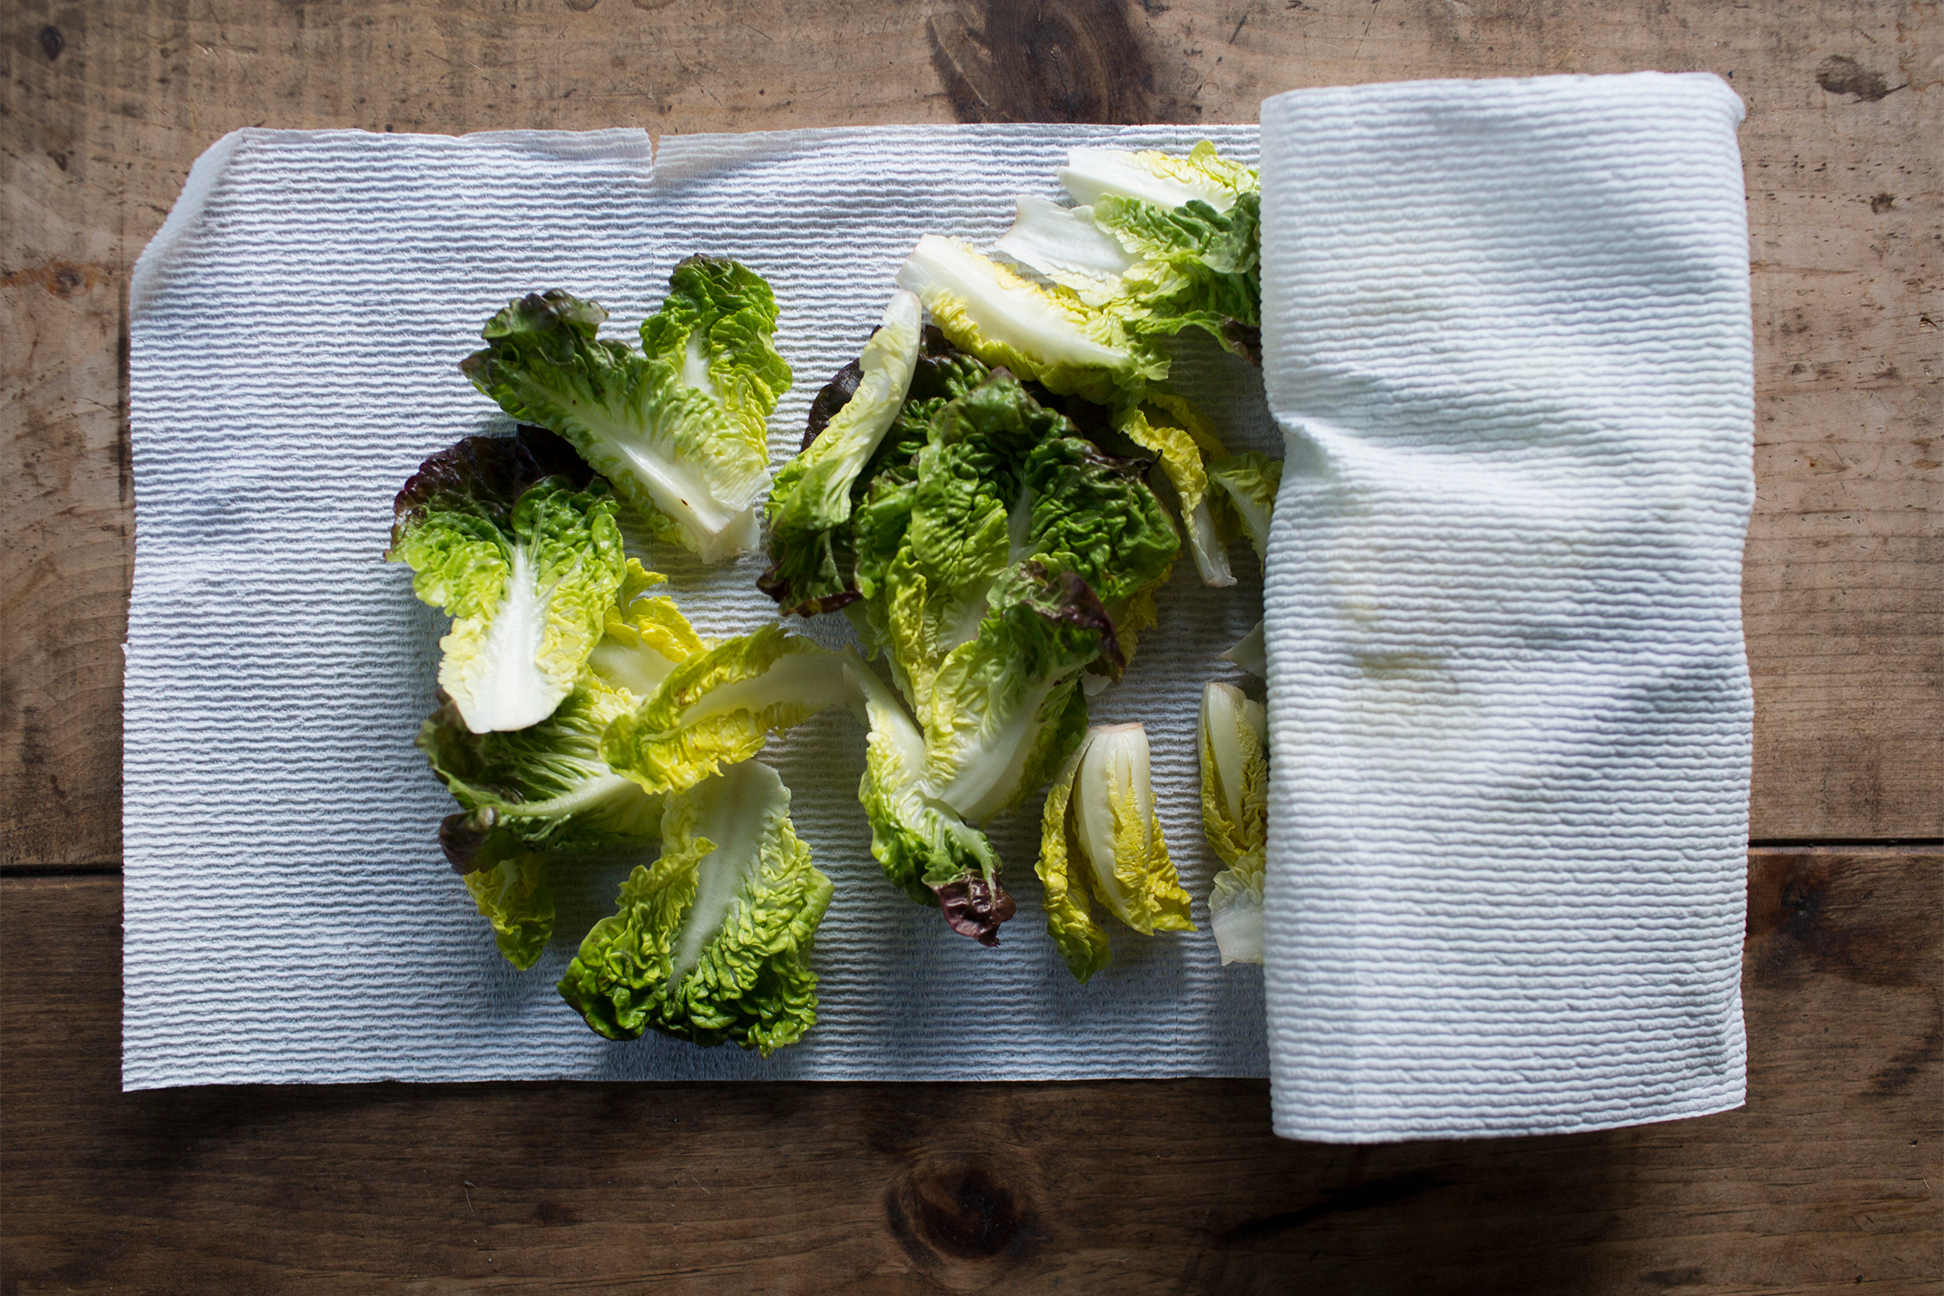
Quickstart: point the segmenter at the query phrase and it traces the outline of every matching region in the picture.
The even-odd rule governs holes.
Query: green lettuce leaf
[[[1070,289],[1033,283],[957,241],[929,235],[922,237],[897,277],[899,285],[917,294],[936,323],[956,347],[1061,394],[1076,394],[1104,405],[1114,402],[1118,393],[1166,376],[1166,359],[1131,340],[1116,316],[1090,308]]]
[[[917,902],[939,906],[952,929],[989,946],[998,944],[997,930],[1017,909],[999,879],[999,863],[987,839],[935,796],[925,776],[925,739],[895,694],[855,655],[848,659],[868,732],[866,771],[860,783],[859,798],[872,828],[872,851],[890,881]]]
[[[1206,467],[1212,494],[1222,501],[1221,510],[1249,540],[1260,559],[1266,562],[1270,523],[1281,479],[1282,462],[1254,452],[1212,459]]]
[[[1024,547],[1025,554],[1052,570],[1073,570],[1087,582],[1111,615],[1135,596],[1164,582],[1180,549],[1180,539],[1162,503],[1145,482],[1146,462],[1110,456],[1084,437],[1068,434],[1044,439],[1027,454],[1022,477],[1031,502],[1030,529]]]
[[[1070,151],[1067,164],[1058,170],[1058,178],[1077,204],[1088,205],[1109,197],[1137,199],[1167,210],[1198,201],[1218,213],[1227,212],[1243,194],[1259,194],[1260,186],[1256,172],[1242,164],[1222,158],[1213,144],[1202,140],[1184,158],[1155,151],[1131,151],[1103,148],[1078,148]]]
[[[1212,435],[1186,402],[1151,391],[1150,398],[1167,403],[1130,406],[1116,413],[1115,426],[1125,437],[1156,454],[1163,472],[1177,494],[1183,518],[1183,529],[1190,553],[1205,584],[1221,587],[1235,584],[1214,504],[1208,495],[1206,460]],[[1214,444],[1215,453],[1221,453],[1218,441]]]
[[[524,428],[516,438],[469,437],[425,461],[397,496],[389,560],[407,562],[414,571],[413,589],[422,600],[453,615],[453,625],[442,641],[438,682],[474,733],[520,729],[545,719],[570,691],[603,631],[606,609],[624,576],[625,560],[612,494],[555,436]]]
[[[1033,515],[1024,469],[1031,450],[1045,438],[1058,435],[1069,426],[1061,416],[1034,403],[1010,374],[994,374],[986,383],[942,406],[932,417],[926,446],[913,458],[909,517],[881,579],[871,583],[885,592],[884,635],[899,683],[921,714],[929,705],[933,679],[947,654],[977,634],[994,583],[1026,553]]]
[[[603,638],[589,657],[589,668],[611,686],[632,694],[637,700],[653,695],[678,663],[708,648],[670,597],[650,593],[667,579],[660,574],[646,570],[637,560],[629,558],[623,584],[606,613]]]
[[[859,357],[856,384],[813,442],[777,475],[767,508],[772,565],[758,584],[789,611],[827,611],[857,596],[844,559],[844,537],[837,533],[851,518],[854,487],[903,409],[920,353],[922,310],[915,295],[902,291],[896,295]]]
[[[567,438],[648,522],[658,538],[683,544],[708,561],[721,561],[757,544],[756,501],[764,488],[768,457],[765,422],[790,382],[789,370],[769,341],[778,316],[772,292],[760,277],[734,262],[693,256],[676,267],[665,306],[641,326],[646,353],[595,336],[607,313],[596,304],[557,290],[514,301],[484,326],[486,348],[466,358],[461,367],[478,388],[511,414],[546,426]]]
[[[1154,804],[1147,739],[1141,724],[1092,728],[1052,783],[1042,820],[1042,845],[1038,865],[1050,933],[1074,976],[1083,983],[1110,960],[1106,935],[1092,916],[1089,896],[1132,929],[1142,933],[1195,930],[1189,916],[1190,900],[1169,857]]]
[[[464,881],[482,916],[489,920],[499,952],[520,971],[529,970],[543,953],[554,926],[555,906],[549,878],[550,860],[543,854],[521,853],[502,859],[489,867],[465,874]]]
[[[613,771],[601,756],[602,739],[610,723],[630,713],[635,700],[590,672],[549,717],[522,730],[473,733],[450,701],[422,724],[416,744],[463,810],[446,818],[440,829],[441,846],[455,871],[481,871],[531,851],[578,852],[635,846],[657,835],[662,799]]]
[[[638,866],[620,888],[618,912],[592,927],[558,987],[594,1031],[611,1039],[632,1039],[649,1029],[707,1046],[730,1042],[764,1055],[798,1040],[816,1021],[816,975],[811,966],[812,941],[834,891],[830,880],[812,865],[810,850],[798,839],[788,816],[791,795],[773,769],[747,761],[668,799],[662,856],[652,867]]]
[[[652,793],[682,792],[726,767],[755,757],[769,734],[796,725],[827,706],[852,704],[856,694],[841,657],[773,624],[713,646],[676,664],[653,695],[607,725],[600,754],[614,770]]]
[[[1268,757],[1265,709],[1233,686],[1211,681],[1204,688],[1200,715],[1202,803],[1205,834],[1226,868],[1216,875],[1210,899],[1211,924],[1224,962],[1262,963],[1262,892],[1266,862],[1268,783]]]
[[[1015,224],[995,247],[1002,254],[1072,292],[1080,302],[1117,321],[1133,340],[1170,336],[1198,326],[1230,350],[1260,363],[1259,184],[1253,170],[1223,158],[1205,140],[1186,157],[1103,149],[1075,149],[1060,174],[1079,206],[1067,209],[1037,198],[1020,198]],[[1142,393],[1128,388],[1123,395],[1135,402]]]
[[[1075,572],[1050,573],[1037,563],[1027,562],[1014,569],[995,596],[995,609],[980,624],[976,637],[949,652],[937,673],[929,705],[922,713],[926,741],[925,776],[941,801],[970,823],[981,824],[1022,801],[1049,778],[1081,740],[1087,724],[1086,698],[1077,681],[1081,670],[1099,658],[1120,662],[1112,624],[1094,593]]]

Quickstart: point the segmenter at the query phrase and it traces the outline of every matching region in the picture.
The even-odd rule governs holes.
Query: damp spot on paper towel
[[[1894,195],[1884,192],[1877,195],[1870,200],[1870,206],[1873,213],[1879,214],[1894,207],[1896,200]]]
[[[1359,671],[1363,676],[1380,679],[1397,679],[1436,669],[1440,663],[1439,658],[1430,654],[1411,652],[1357,652],[1356,658]]]
[[[1818,69],[1815,82],[1828,93],[1853,95],[1857,100],[1874,102],[1885,97],[1896,88],[1889,86],[1882,74],[1863,68],[1853,57],[1837,55],[1825,59]]]
[[[50,24],[42,28],[38,34],[38,41],[46,57],[50,60],[57,58],[65,47],[65,39],[59,29]]]

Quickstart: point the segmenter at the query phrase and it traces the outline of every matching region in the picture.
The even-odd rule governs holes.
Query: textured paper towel
[[[696,250],[738,256],[770,278],[784,311],[777,343],[798,376],[770,428],[777,462],[796,450],[809,397],[862,344],[912,243],[926,231],[991,243],[1010,223],[1013,193],[1057,194],[1053,170],[1075,142],[1184,149],[1203,136],[1252,161],[1256,129],[970,127],[843,130],[663,139],[654,166],[642,132],[496,134],[461,139],[251,130],[228,136],[203,157],[131,284],[131,413],[139,527],[125,689],[124,1083],[129,1089],[195,1083],[578,1077],[941,1079],[1265,1074],[1260,973],[1219,966],[1202,901],[1215,867],[1199,831],[1194,726],[1200,683],[1257,617],[1258,575],[1242,548],[1235,590],[1205,590],[1185,562],[1129,679],[1096,701],[1098,722],[1146,721],[1167,839],[1196,901],[1200,934],[1147,940],[1117,932],[1112,967],[1080,988],[1044,936],[1030,812],[994,832],[1020,909],[998,950],[977,948],[882,880],[855,797],[864,737],[847,716],[826,714],[772,745],[768,756],[795,791],[794,822],[839,889],[817,941],[821,1021],[807,1039],[770,1060],[658,1038],[616,1045],[591,1034],[552,989],[581,934],[611,906],[624,861],[560,871],[557,940],[530,974],[506,966],[434,841],[450,802],[410,742],[432,704],[440,617],[413,600],[406,569],[382,563],[393,494],[422,458],[463,435],[509,426],[454,368],[494,309],[530,289],[561,286],[606,303],[620,335],[659,303],[674,262]],[[761,559],[710,572],[659,546],[647,553],[703,633],[734,633],[775,615],[753,584]],[[1201,390],[1241,446],[1277,444],[1253,376],[1215,351]]]
[[[1267,578],[1273,774],[1266,983],[1275,1128],[1285,1136],[1350,1141],[1591,1129],[1717,1111],[1742,1102],[1745,1054],[1739,993],[1751,707],[1739,619],[1739,562],[1751,496],[1752,389],[1747,247],[1736,97],[1713,76],[1639,76],[1427,83],[1293,92],[1263,104],[1265,363],[1270,405],[1290,442]]]

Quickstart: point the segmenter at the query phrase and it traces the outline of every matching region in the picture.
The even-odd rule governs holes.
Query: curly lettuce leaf
[[[735,765],[668,800],[662,857],[651,867],[638,866],[620,888],[617,913],[592,927],[558,989],[594,1031],[610,1039],[633,1039],[650,1029],[707,1047],[730,1041],[765,1056],[799,1039],[816,1021],[816,975],[811,966],[812,941],[833,893],[832,882],[812,864],[810,849],[797,838],[789,818],[790,793],[774,770],[754,761]]]
[[[1028,552],[1033,509],[1024,466],[1034,446],[1068,428],[1066,420],[1032,401],[1010,374],[995,374],[982,385],[941,407],[932,417],[927,442],[910,464],[909,512],[881,577],[873,573],[872,592],[881,592],[883,634],[899,684],[921,714],[929,705],[933,680],[947,654],[973,637],[986,614],[993,585]]]
[[[1260,194],[1258,173],[1242,164],[1223,158],[1211,142],[1201,141],[1184,158],[1151,150],[1131,151],[1106,148],[1077,148],[1070,151],[1067,164],[1056,172],[1061,182],[1078,205],[1090,205],[1110,197],[1141,200],[1163,209],[1173,209],[1198,200],[1217,213],[1227,212],[1243,194]]]
[[[653,794],[684,791],[726,767],[755,757],[770,733],[794,726],[826,707],[851,703],[856,695],[841,657],[773,624],[722,642],[675,665],[653,695],[610,723],[601,742],[601,755],[614,770]]]
[[[1166,358],[1130,340],[1117,317],[1088,307],[1070,289],[1033,283],[959,241],[928,235],[921,238],[898,276],[899,285],[917,294],[938,326],[957,347],[1061,394],[1075,394],[1106,405],[1121,392],[1167,376]]]
[[[995,609],[980,623],[977,636],[948,653],[936,676],[929,706],[922,713],[926,740],[925,777],[940,799],[968,822],[979,825],[1023,800],[1046,781],[1084,736],[1087,715],[1086,696],[1077,684],[1080,671],[1099,658],[1120,662],[1112,625],[1093,590],[1073,571],[1053,573],[1030,561],[1015,568],[995,597]]]
[[[793,382],[791,370],[771,343],[779,313],[772,290],[762,277],[734,260],[696,255],[682,260],[670,275],[670,293],[657,313],[645,319],[640,328],[643,355],[677,368],[684,386],[711,396],[740,427],[743,438],[765,441],[765,423]]]
[[[989,946],[998,944],[997,929],[1016,912],[1016,905],[999,880],[999,862],[987,839],[936,798],[925,776],[925,739],[893,691],[854,655],[848,659],[869,733],[865,773],[860,782],[859,798],[872,828],[872,851],[890,881],[917,902],[940,906],[951,929]]]
[[[1209,842],[1227,867],[1216,875],[1210,899],[1211,924],[1224,962],[1262,963],[1262,890],[1266,864],[1268,777],[1266,711],[1232,685],[1212,681],[1204,686],[1200,718],[1203,826]]]
[[[1103,197],[1089,209],[1091,219],[1139,258],[1120,278],[1118,295],[1109,306],[1136,336],[1172,336],[1190,327],[1200,328],[1228,349],[1252,360],[1258,355],[1261,318],[1260,294],[1259,195],[1250,191],[1239,196],[1231,208],[1220,214],[1199,200],[1169,210],[1135,198]]]
[[[1072,570],[1083,578],[1110,612],[1165,580],[1180,549],[1180,540],[1164,506],[1145,482],[1146,462],[1110,456],[1082,436],[1064,434],[1041,441],[1027,455],[1023,476],[1031,501],[1031,521],[1024,552],[1051,570]]]
[[[1215,458],[1206,465],[1211,494],[1222,501],[1221,509],[1248,538],[1259,558],[1266,562],[1270,523],[1281,480],[1282,463],[1255,452]]]
[[[1133,930],[1149,935],[1159,931],[1191,931],[1190,900],[1169,857],[1155,808],[1147,740],[1141,724],[1094,727],[1054,780],[1042,819],[1042,847],[1038,865],[1050,933],[1075,977],[1083,982],[1109,961],[1106,935],[1092,916],[1089,897]]]
[[[845,560],[848,536],[839,532],[851,517],[854,487],[903,408],[920,354],[922,309],[915,295],[901,291],[895,296],[859,358],[856,383],[813,442],[778,473],[767,507],[772,565],[758,585],[788,611],[811,612],[830,610],[857,597]]]
[[[1090,206],[1065,208],[1038,198],[1019,197],[1015,222],[994,250],[1072,293],[1082,305],[1117,319],[1132,338],[1172,336],[1191,326],[1201,328],[1226,348],[1254,361],[1260,356],[1259,195],[1249,191],[1220,213],[1199,199],[1168,208],[1137,198],[1106,195]]]
[[[675,270],[667,303],[641,328],[647,355],[595,335],[606,314],[598,305],[556,290],[514,301],[484,326],[486,348],[468,357],[460,367],[479,389],[516,417],[543,424],[567,439],[649,523],[658,539],[684,544],[707,561],[721,561],[757,544],[755,502],[763,490],[769,461],[764,423],[789,383],[789,370],[769,342],[777,318],[773,295],[759,276],[732,262],[692,257]]]
[[[483,871],[524,853],[604,850],[635,845],[657,836],[662,799],[614,772],[601,756],[601,742],[609,724],[630,712],[635,700],[590,672],[549,717],[522,730],[473,733],[452,703],[448,702],[422,724],[416,744],[463,810],[442,822],[439,839],[449,863],[459,872]]]
[[[522,853],[506,857],[489,867],[465,874],[464,881],[481,915],[489,920],[499,952],[516,968],[525,972],[537,962],[553,932],[555,905],[549,877],[550,861],[544,854]]]
[[[637,559],[629,559],[623,583],[606,614],[603,637],[590,656],[588,667],[610,685],[641,698],[653,695],[678,663],[708,647],[670,597],[650,592],[667,580],[661,574],[646,570]]]
[[[601,635],[607,608],[626,570],[614,497],[556,438],[525,430],[514,439],[471,437],[426,460],[397,496],[390,559],[411,565],[418,598],[453,615],[453,626],[441,642],[440,684],[473,733],[519,729],[545,719],[567,694]]]
[[[1163,473],[1174,488],[1180,504],[1186,541],[1203,583],[1220,587],[1235,584],[1213,503],[1209,500],[1204,443],[1191,408],[1183,401],[1173,409],[1154,404],[1129,407],[1117,412],[1115,429],[1158,457]]]

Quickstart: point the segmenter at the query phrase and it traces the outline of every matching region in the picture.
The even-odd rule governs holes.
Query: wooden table
[[[1749,8],[1691,0],[1097,0],[915,5],[759,0],[708,8],[665,0],[13,1],[0,19],[0,290],[5,296],[4,691],[0,693],[0,1085],[4,1090],[0,1292],[696,1291],[1451,1292],[1941,1290],[1944,773],[1940,768],[1940,368],[1944,366],[1944,18],[1937,3],[1782,0]],[[945,120],[1253,121],[1261,97],[1293,86],[1428,77],[1646,69],[1719,71],[1744,97],[1756,347],[1758,504],[1746,551],[1745,610],[1758,705],[1745,991],[1751,1048],[1748,1107],[1720,1116],[1596,1135],[1348,1149],[1278,1142],[1261,1082],[926,1085],[371,1085],[118,1093],[120,674],[133,544],[127,420],[128,274],[201,149],[242,125],[431,131],[639,124],[657,133]]]

